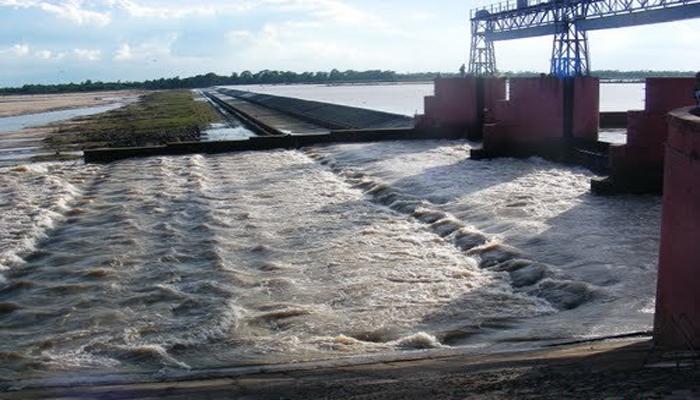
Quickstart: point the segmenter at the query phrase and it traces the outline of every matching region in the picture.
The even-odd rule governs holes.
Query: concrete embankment
[[[211,154],[259,150],[286,149],[296,149],[307,146],[326,143],[354,143],[375,141],[406,140],[422,140],[457,139],[461,136],[453,131],[401,129],[396,129],[368,130],[344,130],[332,131],[327,134],[293,135],[284,135],[252,137],[246,140],[207,142],[187,142],[171,143],[164,146],[160,146],[133,148],[110,148],[84,151],[84,158],[86,163],[106,163],[128,158],[146,157],[167,155],[200,154]]]
[[[414,129],[412,118],[406,116],[331,104],[230,90],[221,90],[225,95],[208,93],[207,97],[240,119],[244,125],[260,136],[242,140],[207,142],[180,142],[157,146],[133,148],[110,148],[84,151],[84,160],[89,163],[105,163],[127,158],[200,153],[210,154],[241,151],[281,149],[295,149],[311,145],[325,143],[346,143],[376,141],[403,140],[457,139],[463,136],[459,131],[443,129]],[[319,127],[329,127],[334,130],[318,132],[286,134],[278,119],[265,114],[255,115],[229,99],[268,109],[288,116],[285,126],[292,119]]]
[[[217,96],[205,92],[204,95],[215,104],[226,112],[230,113],[233,117],[237,119],[247,128],[258,135],[265,136],[269,135],[274,136],[282,135],[282,132],[274,127],[255,118],[251,115],[238,107],[236,107]]]
[[[291,115],[301,120],[313,123],[331,129],[370,129],[393,128],[412,128],[415,120],[411,117],[373,110],[300,99],[228,89],[219,89],[221,93]]]

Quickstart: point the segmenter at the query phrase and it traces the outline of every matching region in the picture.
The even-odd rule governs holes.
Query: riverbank
[[[0,96],[0,118],[40,113],[78,108],[90,107],[122,102],[126,103],[132,101],[144,93],[143,91],[125,90],[123,91],[96,92],[55,94],[39,95],[18,95]]]
[[[165,91],[146,94],[135,103],[119,109],[89,117],[74,119],[60,124],[44,141],[47,146],[58,151],[104,147],[129,147],[162,144],[172,142],[198,140],[201,132],[211,124],[220,120],[220,116],[208,103],[195,100],[193,91]]]
[[[125,375],[112,377],[99,384],[53,382],[44,387],[1,393],[0,397],[7,399],[40,399],[52,397],[92,399],[103,398],[178,398],[198,399],[223,397],[231,398],[280,399],[483,399],[607,399],[611,398],[686,399],[700,398],[700,370],[655,352],[649,340],[639,338],[579,344],[521,352],[479,355],[469,355],[445,352],[417,353],[398,359],[388,357],[360,358],[301,364],[288,364],[188,372],[166,381],[149,382],[142,377]],[[29,387],[42,382],[24,382]]]
[[[135,91],[120,91],[118,92],[83,93],[67,94],[0,96],[0,166],[9,166],[28,162],[47,161],[64,161],[80,158],[81,153],[75,151],[56,154],[55,149],[48,148],[43,141],[55,131],[57,124],[62,121],[106,112],[134,102],[140,97],[143,92]]]

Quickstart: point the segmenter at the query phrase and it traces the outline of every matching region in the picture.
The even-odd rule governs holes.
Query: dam
[[[3,239],[1,300],[4,326],[14,334],[3,345],[3,374],[71,382],[77,374],[99,381],[115,371],[145,377],[153,371],[188,371],[387,354],[456,350],[474,353],[523,349],[580,339],[625,335],[650,335],[653,319],[656,263],[661,205],[657,196],[605,199],[590,194],[591,170],[535,158],[470,160],[470,153],[480,146],[453,129],[427,130],[419,140],[404,140],[414,133],[412,118],[369,112],[381,126],[341,125],[337,114],[331,123],[307,114],[303,121],[279,110],[261,112],[261,104],[242,105],[240,98],[214,91],[216,97],[244,112],[268,134],[253,137],[252,145],[270,148],[222,150],[234,142],[172,144],[181,154],[160,154],[94,163],[75,168],[60,163],[9,168],[2,175],[5,199]],[[87,159],[113,154],[128,150],[110,149],[85,153]],[[342,139],[334,143],[312,138],[335,134]],[[263,139],[293,141],[265,145]]]
[[[693,78],[647,78],[633,108],[606,108],[603,83],[588,73],[588,54],[563,57],[561,25],[584,46],[584,28],[634,20],[605,12],[561,15],[582,20],[549,21],[546,14],[541,26],[501,25],[524,13],[548,13],[557,6],[576,11],[582,1],[536,3],[519,1],[516,8],[481,10],[473,14],[473,74],[436,78],[418,102],[372,107],[361,101],[328,101],[328,92],[305,97],[291,88],[212,87],[179,93],[220,117],[215,124],[169,141],[128,147],[85,148],[82,160],[8,163],[0,173],[0,398],[281,398],[456,398],[494,394],[495,398],[590,397],[690,398],[698,393],[698,258],[700,111],[692,104]],[[493,41],[524,34],[556,34],[551,74],[507,79],[495,73],[495,56],[487,54]],[[624,3],[657,18],[672,18],[677,9],[647,10],[655,2]],[[697,7],[694,1],[662,3],[664,7]]]
[[[591,193],[591,181],[600,177],[586,166],[538,157],[474,157],[486,144],[465,139],[467,131],[439,120],[467,121],[475,115],[469,107],[444,115],[432,113],[429,105],[418,120],[397,114],[332,106],[336,113],[313,115],[319,104],[263,95],[267,105],[243,101],[250,93],[209,90],[209,101],[249,133],[236,140],[175,143],[160,147],[85,151],[86,164],[78,167],[63,163],[31,164],[3,169],[3,205],[0,296],[4,330],[13,334],[1,345],[3,389],[62,387],[121,384],[189,379],[213,375],[218,370],[225,376],[286,368],[299,368],[439,357],[478,357],[483,354],[529,350],[581,341],[621,337],[650,338],[654,324],[662,201],[654,194],[602,197]],[[472,96],[470,91],[436,90],[434,96]],[[472,84],[448,79],[436,85]]]

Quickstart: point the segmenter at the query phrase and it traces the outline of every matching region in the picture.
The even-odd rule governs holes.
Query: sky
[[[436,71],[456,71],[467,59],[470,41],[469,10],[495,2],[490,0],[143,0],[0,0],[0,86],[16,86],[28,83],[54,83],[87,80],[138,80],[213,72],[226,75],[236,71],[269,69],[303,71],[387,69],[403,72]],[[700,70],[700,52],[697,47],[700,19],[649,26],[590,32],[592,69],[649,70]],[[548,72],[552,38],[542,37],[496,43],[498,70]]]

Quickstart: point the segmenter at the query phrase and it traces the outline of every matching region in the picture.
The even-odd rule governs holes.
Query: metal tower
[[[494,75],[497,73],[494,43],[485,36],[488,29],[489,22],[481,19],[472,19],[472,37],[470,54],[469,71],[470,74],[479,76],[488,75]],[[480,10],[477,15],[481,12]]]
[[[557,29],[554,38],[550,70],[550,74],[560,77],[582,76],[590,74],[590,61],[588,47],[588,40],[586,31],[577,28],[576,21],[586,15],[587,3],[580,3],[578,4],[571,4],[561,8],[557,13]]]
[[[493,44],[496,41],[550,35],[554,35],[554,40],[550,72],[556,76],[567,77],[589,74],[590,62],[587,32],[593,30],[608,29],[700,18],[700,0],[517,0],[517,3],[505,2],[481,9],[473,11],[471,15],[472,29],[472,45],[470,55],[470,73],[481,75],[496,74],[495,55]]]

